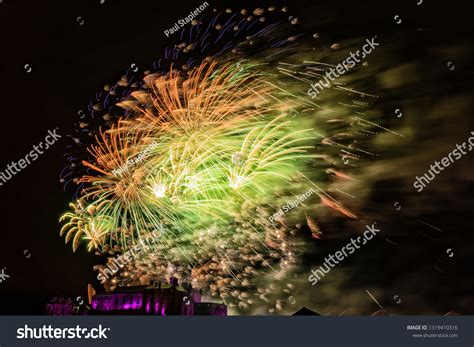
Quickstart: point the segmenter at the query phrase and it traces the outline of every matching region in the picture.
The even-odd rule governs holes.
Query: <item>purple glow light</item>
[[[149,313],[151,308],[151,301],[149,297],[147,300],[146,309],[146,313]]]

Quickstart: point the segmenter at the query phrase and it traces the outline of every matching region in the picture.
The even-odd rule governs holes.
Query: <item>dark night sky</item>
[[[38,1],[4,0],[0,4],[0,71],[1,81],[0,106],[2,135],[0,139],[1,156],[0,169],[4,169],[9,162],[23,158],[50,130],[59,127],[59,133],[64,135],[71,131],[79,109],[83,109],[104,84],[116,81],[133,62],[145,70],[162,52],[164,47],[175,43],[176,37],[166,38],[163,31],[203,2],[197,0],[173,2],[134,0],[105,0],[104,4],[94,1]],[[0,314],[42,313],[46,297],[57,294],[86,296],[86,285],[96,277],[91,267],[99,261],[81,247],[75,255],[59,236],[58,217],[67,207],[71,195],[64,192],[57,176],[65,164],[63,155],[67,141],[63,138],[36,161],[0,188],[1,211],[3,224],[0,233],[0,269],[7,267],[6,273],[12,277],[0,285]],[[472,39],[469,33],[472,20],[465,5],[453,2],[425,1],[418,7],[415,0],[388,4],[383,1],[356,2],[347,1],[290,1],[289,9],[307,21],[322,21],[321,30],[336,39],[350,33],[379,33],[403,30],[394,23],[393,16],[399,12],[406,26],[415,25],[436,31],[435,39],[449,43]],[[222,7],[231,2],[209,1],[211,8],[218,4]],[[32,66],[32,73],[25,73],[24,64]],[[75,19],[80,16],[85,20],[82,26]],[[24,250],[31,252],[31,258],[25,258]],[[461,219],[452,225],[465,226]],[[251,1],[254,7],[260,2]],[[238,1],[239,7],[246,2]]]

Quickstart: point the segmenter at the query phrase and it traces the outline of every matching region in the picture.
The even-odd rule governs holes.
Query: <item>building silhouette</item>
[[[226,305],[214,303],[201,303],[201,292],[193,288],[188,284],[178,284],[177,278],[171,278],[170,283],[153,282],[147,286],[134,286],[120,287],[112,292],[95,293],[91,296],[90,301],[91,309],[90,314],[95,315],[159,315],[163,316],[174,315],[212,315],[227,316],[227,309]]]

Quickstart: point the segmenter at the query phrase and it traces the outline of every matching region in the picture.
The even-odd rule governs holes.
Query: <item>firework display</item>
[[[472,110],[472,27],[468,2],[450,3],[418,0],[405,2],[297,1],[274,0],[221,2],[187,0],[170,3],[146,0],[38,1],[0,1],[0,24],[4,31],[2,57],[3,168],[0,173],[4,227],[0,235],[0,346],[41,339],[77,341],[63,333],[76,326],[78,341],[133,346],[143,344],[297,346],[305,344],[346,345],[356,336],[375,342],[406,346],[420,338],[468,345],[472,338],[462,324],[474,311],[472,264],[472,204],[474,133]],[[364,322],[370,316],[386,316],[374,330]],[[67,324],[40,315],[69,316]],[[410,320],[420,314],[427,329]]]
[[[264,8],[215,11],[184,28],[176,45],[165,50],[164,57],[153,64],[153,68],[141,74],[132,69],[113,86],[107,84],[86,113],[81,112],[67,156],[69,164],[60,175],[66,189],[73,188],[74,194],[69,211],[61,216],[61,233],[75,251],[83,243],[87,250],[111,257],[129,251],[146,240],[147,249],[103,284],[108,291],[124,284],[135,285],[176,278],[193,285],[238,311],[276,313],[295,302],[292,282],[307,243],[322,236],[313,212],[322,205],[345,218],[355,219],[358,215],[325,190],[334,179],[351,182],[351,173],[341,169],[341,157],[356,161],[376,154],[360,149],[360,131],[381,130],[378,125],[357,116],[375,96],[344,87],[342,82],[332,85],[335,94],[339,92],[337,107],[327,107],[334,95],[322,100],[313,100],[305,95],[308,85],[322,75],[321,65],[310,61],[315,54],[310,42],[318,36],[298,29],[299,19],[289,16],[286,8]],[[364,98],[355,109],[344,100]],[[98,272],[107,265],[96,265]]]

